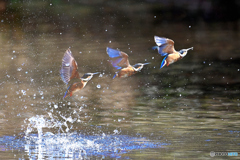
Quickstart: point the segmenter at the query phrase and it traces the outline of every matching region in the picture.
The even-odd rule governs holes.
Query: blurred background
[[[86,135],[116,134],[132,136],[139,138],[143,137],[156,143],[164,143],[163,147],[139,150],[135,148],[112,157],[104,153],[105,158],[179,159],[208,158],[211,151],[239,151],[239,129],[240,119],[239,110],[240,64],[239,30],[240,20],[240,1],[234,0],[135,0],[87,0],[0,0],[0,131],[0,137],[13,136],[17,140],[31,133],[40,135],[39,128],[43,129],[43,133],[51,133],[55,135],[62,133],[70,134],[75,132]],[[72,98],[62,99],[67,87],[61,80],[59,73],[64,52],[70,47],[78,64],[80,75],[89,72],[101,72],[100,76],[95,76],[82,91],[77,92]],[[112,79],[115,69],[108,63],[109,58],[106,52],[106,46],[126,52],[132,65],[139,62],[151,62],[151,64],[144,67],[141,72],[131,77],[123,79]],[[183,59],[167,67],[160,69],[162,58],[152,46],[156,45],[153,39],[154,35],[174,40],[176,50],[194,47]],[[0,140],[1,148],[0,158],[34,158],[51,157],[43,143],[41,147],[46,150],[41,154],[36,144],[31,147],[36,148],[35,152],[31,153],[19,144],[11,146],[9,141]],[[85,158],[99,158],[99,155],[91,154]],[[57,158],[65,158],[62,150]],[[38,123],[44,117],[44,125]],[[27,143],[23,139],[22,144]],[[46,121],[51,123],[46,125]]]

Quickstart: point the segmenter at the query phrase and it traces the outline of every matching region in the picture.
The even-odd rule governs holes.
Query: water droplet
[[[111,43],[111,41],[108,42]]]
[[[153,17],[156,18],[156,16]]]
[[[107,32],[107,28],[105,31]]]
[[[188,27],[191,28],[191,26]]]
[[[116,128],[113,132],[115,133],[113,134],[119,134],[119,132]]]
[[[25,90],[21,90],[21,93],[24,95],[26,95],[26,91]]]
[[[154,59],[154,57],[151,58]]]
[[[58,107],[58,105],[55,104],[54,107],[56,110]]]
[[[23,69],[20,67],[16,69],[18,70],[16,71],[21,71]]]
[[[39,94],[42,95],[43,95],[43,91],[39,91]]]
[[[97,88],[101,88],[101,84],[100,86],[98,83]]]
[[[103,77],[103,74],[99,74],[99,77]]]
[[[67,67],[71,65],[68,63],[65,64],[66,68]]]
[[[14,49],[12,53],[15,53],[15,51]]]

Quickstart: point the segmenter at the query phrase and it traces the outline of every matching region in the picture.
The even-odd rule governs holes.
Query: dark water
[[[1,48],[0,71],[0,159],[7,159],[112,159],[212,159],[209,152],[238,152],[240,148],[239,134],[240,130],[239,99],[240,76],[239,53],[239,31],[234,28],[234,22],[224,23],[219,22],[209,23],[202,21],[179,21],[175,22],[159,19],[160,15],[147,11],[152,6],[147,3],[138,7],[133,4],[128,4],[133,9],[125,8],[120,4],[108,4],[101,8],[88,5],[60,4],[56,6],[40,2],[35,4],[27,3],[23,6],[23,10],[10,11],[1,15],[1,23],[0,44]],[[69,46],[79,66],[80,75],[87,72],[101,72],[100,76],[95,76],[82,91],[77,92],[74,97],[63,100],[62,98],[67,87],[61,80],[59,73],[63,54]],[[120,49],[129,54],[129,60],[131,64],[142,62],[152,62],[139,73],[131,77],[123,79],[112,79],[115,71],[107,61],[106,46]],[[181,60],[160,70],[162,57],[150,48],[154,45],[153,35],[168,37],[173,39],[177,50],[184,48],[194,47],[194,51],[189,51],[188,55]],[[228,157],[224,156],[217,159],[238,159],[238,157]],[[43,7],[33,7],[34,5]]]

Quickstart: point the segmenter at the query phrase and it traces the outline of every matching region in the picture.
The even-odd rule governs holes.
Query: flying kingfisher
[[[118,78],[124,77],[128,77],[140,71],[143,67],[145,65],[150,64],[148,63],[138,63],[134,65],[133,66],[129,64],[128,55],[125,53],[121,51],[117,50],[107,47],[107,49],[106,50],[110,58],[113,58],[110,61],[114,68],[117,68],[115,69],[120,70],[114,75],[113,80],[116,77],[120,77]]]
[[[71,97],[75,92],[84,88],[87,83],[95,74],[99,74],[99,72],[93,73],[86,73],[80,78],[78,71],[78,67],[77,63],[74,58],[70,49],[67,49],[62,59],[62,65],[60,70],[60,74],[62,79],[64,83],[68,84],[72,79],[77,79],[78,81],[73,83],[68,87],[66,92],[65,93],[63,98],[65,98],[69,96]]]
[[[174,47],[174,41],[170,39],[156,36],[154,36],[154,39],[157,45],[158,46],[151,47],[154,49],[158,49],[158,53],[162,56],[165,56],[162,61],[161,64],[160,69],[164,67],[166,65],[168,66],[173,63],[181,59],[187,55],[188,50],[192,49],[193,51],[193,47],[187,49],[183,49],[179,51],[176,51]]]

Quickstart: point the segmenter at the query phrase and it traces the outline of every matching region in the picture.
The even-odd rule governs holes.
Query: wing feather
[[[154,39],[157,45],[158,45],[158,49],[157,47],[159,54],[161,54],[161,56],[165,56],[169,54],[175,53],[176,51],[174,47],[174,41],[170,39],[156,36],[154,36]]]
[[[112,58],[112,60],[110,60],[110,61],[114,68],[115,67],[117,69],[119,69],[127,67],[131,64],[129,64],[128,56],[127,54],[121,51],[117,50],[107,47],[107,52],[110,58]]]
[[[62,65],[60,71],[61,77],[64,83],[68,84],[69,81],[74,78],[79,78],[79,74],[77,70],[78,70],[77,62],[75,60],[70,49],[67,49],[65,53],[62,60]]]

